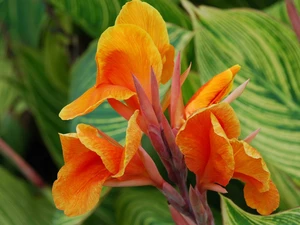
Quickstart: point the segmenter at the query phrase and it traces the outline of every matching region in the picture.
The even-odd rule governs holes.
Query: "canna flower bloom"
[[[225,187],[231,179],[239,179],[245,183],[244,192],[245,199],[248,206],[257,210],[261,215],[267,215],[273,212],[279,206],[279,196],[277,188],[270,179],[270,173],[266,165],[258,151],[249,145],[246,141],[238,140],[240,133],[240,123],[234,111],[228,103],[242,92],[240,89],[232,93],[225,102],[219,103],[231,90],[233,79],[240,67],[235,66],[216,76],[198,90],[198,92],[193,96],[184,109],[184,115],[186,120],[178,131],[176,138],[176,143],[184,156],[186,164],[189,170],[196,174],[197,187],[200,192],[211,190],[223,193],[226,193]]]
[[[96,206],[100,198],[102,186],[131,186],[154,185],[148,174],[140,157],[137,153],[142,135],[142,133],[138,126],[136,120],[139,113],[136,111],[132,116],[128,122],[125,147],[123,147],[104,133],[89,125],[81,124],[77,125],[77,133],[64,134],[60,134],[65,164],[59,171],[57,180],[54,183],[52,191],[55,204],[58,209],[64,210],[65,214],[69,216],[76,216],[88,212]]]
[[[65,120],[74,118],[78,116],[84,115],[92,111],[104,101],[107,99],[114,99],[119,101],[110,101],[110,104],[121,114],[119,108],[123,105],[121,111],[125,110],[129,111],[128,119],[136,109],[139,109],[139,104],[136,95],[136,91],[132,76],[133,74],[138,79],[150,100],[151,100],[150,69],[152,68],[155,74],[158,83],[166,83],[170,78],[172,74],[174,62],[174,47],[170,44],[165,22],[157,10],[148,4],[138,0],[134,0],[124,5],[117,18],[114,26],[104,31],[99,40],[96,54],[97,72],[96,82],[94,86],[87,90],[84,94],[61,110],[60,117]],[[125,99],[127,106],[117,102]]]

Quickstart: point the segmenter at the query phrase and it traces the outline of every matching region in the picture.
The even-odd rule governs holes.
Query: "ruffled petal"
[[[257,210],[261,215],[269,215],[279,207],[279,202],[280,200],[279,193],[276,187],[272,181],[270,179],[268,187],[269,186],[270,187],[268,191],[263,192],[259,192],[255,187],[249,184],[246,184],[244,188],[244,194],[247,205],[252,208]]]
[[[205,168],[209,159],[210,149],[209,132],[211,128],[210,113],[209,111],[204,111],[193,115],[193,116],[188,119],[179,131],[176,137],[176,143],[183,154],[185,159],[186,164],[189,169],[190,170],[201,177],[204,174]]]
[[[185,161],[188,168],[197,175],[198,186],[205,188],[212,184],[217,183],[221,185],[226,186],[232,177],[234,170],[234,160],[232,147],[227,136],[232,136],[239,135],[240,129],[239,122],[232,108],[226,103],[221,103],[198,111],[188,118],[186,122],[179,131],[176,138],[176,142],[185,157]]]
[[[103,163],[108,171],[109,171],[113,174],[117,173],[119,170],[122,157],[123,149],[121,145],[117,145],[117,144],[107,139],[106,137],[102,136],[98,129],[89,125],[83,124],[78,124],[76,130],[81,143],[87,148],[96,153],[101,158]]]
[[[202,186],[211,183],[216,183],[226,186],[233,174],[234,163],[232,149],[224,130],[216,116],[213,114],[211,110],[208,109],[195,114],[187,120],[185,124],[179,131],[176,138],[176,142],[184,156],[187,167],[198,176],[199,185]],[[230,126],[230,120],[228,126],[225,122],[224,127]]]
[[[159,12],[153,7],[147,3],[140,1],[132,1],[125,4],[122,8],[116,20],[116,24],[130,24],[135,25],[141,28],[147,32],[151,37],[159,52],[161,56],[163,64],[163,70],[161,82],[165,83],[169,80],[172,75],[174,64],[174,58],[175,52],[173,46],[169,44],[169,39],[166,24]]]
[[[218,103],[220,104],[212,105],[212,106],[205,109],[211,112],[215,115],[223,129],[229,139],[234,138],[236,138],[240,136],[241,129],[239,120],[232,107],[227,103]]]
[[[113,176],[114,177],[119,177],[123,176],[126,168],[128,164],[129,164],[133,157],[137,152],[140,145],[142,136],[142,132],[139,127],[137,122],[137,118],[139,114],[139,110],[136,110],[129,120],[128,122],[128,126],[126,132],[126,142],[121,159],[118,173]]]
[[[121,24],[109,28],[102,34],[99,40],[96,56],[98,70],[97,79],[97,85],[106,82],[127,88],[135,92],[135,88],[132,77],[133,73],[137,78],[145,90],[149,99],[151,99],[150,90],[150,71],[152,67],[157,77],[157,80],[160,80],[162,71],[162,62],[160,54],[149,34],[144,30],[135,25],[125,24]]]
[[[106,186],[116,187],[133,186],[135,186],[154,185],[154,184],[146,170],[143,163],[140,158],[138,154],[135,154],[130,161],[126,167],[123,175],[122,176],[114,177],[116,176],[108,178],[104,184]]]
[[[118,100],[122,100],[127,99],[136,94],[125,87],[107,84],[102,84],[102,85],[92,87],[92,88],[88,89],[85,93],[62,109],[59,115],[61,119],[66,120],[72,119],[78,116],[84,115],[92,111],[97,107],[104,101],[109,98],[113,98]]]
[[[226,187],[233,175],[234,169],[234,162],[233,151],[229,141],[224,131],[217,118],[211,113],[210,118],[211,116],[211,120],[212,128],[209,132],[210,150],[210,154],[208,162],[205,171],[205,175],[204,179],[206,180],[205,183],[216,183]]]
[[[204,108],[210,105],[215,104],[219,102],[231,91],[233,84],[233,80],[237,72],[239,71],[240,67],[239,65],[236,65],[215,76],[200,88],[192,97],[187,104],[185,109],[186,115],[187,117],[192,114],[199,109]]]
[[[89,151],[80,141],[76,133],[70,133],[66,134],[59,134],[62,147],[63,153],[64,162],[66,163],[72,159],[77,157],[81,154]]]
[[[263,192],[269,190],[270,173],[268,169],[259,152],[254,148],[244,141],[240,141],[236,139],[233,139],[230,141],[233,148],[234,153],[235,165],[235,169],[234,178],[239,179],[251,186],[254,186],[258,191]]]
[[[78,155],[67,162],[60,170],[58,174],[58,179],[54,182],[52,190],[53,196],[54,201],[57,208],[63,210],[67,216],[75,216],[83,214],[89,211],[94,208],[99,201],[102,187],[102,185],[106,179],[110,174],[105,168],[99,156],[93,152],[89,151]]]

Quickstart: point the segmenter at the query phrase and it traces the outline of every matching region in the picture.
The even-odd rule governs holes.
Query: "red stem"
[[[26,178],[39,188],[43,188],[45,185],[44,181],[43,180],[30,165],[11,148],[4,140],[0,138],[0,151],[16,165]]]

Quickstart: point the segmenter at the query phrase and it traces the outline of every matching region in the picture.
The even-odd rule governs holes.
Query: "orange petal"
[[[91,126],[84,124],[78,124],[76,130],[77,128],[77,133],[81,143],[86,147],[100,156],[107,170],[114,174],[118,172],[119,170],[122,154],[123,150],[122,146],[116,144],[107,139],[99,133],[97,129]]]
[[[263,192],[269,190],[270,173],[266,165],[258,151],[247,143],[243,141],[240,141],[236,139],[233,139],[230,141],[234,151],[235,169],[234,178],[239,179],[251,186],[254,186],[259,192]]]
[[[93,87],[89,89],[82,95],[78,98],[66,106],[62,109],[59,115],[61,119],[66,120],[72,119],[78,116],[84,115],[92,111],[104,101],[109,98],[113,98],[118,100],[122,100],[127,99],[136,94],[125,87],[107,84],[102,84],[97,87]]]
[[[233,175],[234,169],[234,162],[233,151],[229,141],[223,129],[215,115],[211,113],[210,117],[211,117],[212,128],[209,132],[210,150],[210,154],[209,158],[208,163],[205,170],[205,177],[206,183],[217,183],[225,187],[229,182]]]
[[[268,215],[278,208],[280,199],[278,190],[277,189],[273,182],[270,180],[268,185],[270,188],[269,190],[264,192],[260,192],[253,186],[249,184],[246,184],[244,188],[244,193],[246,202],[248,206],[252,208],[257,210],[261,215]]]
[[[220,102],[231,90],[233,85],[233,81],[234,77],[239,70],[241,66],[237,65],[236,65],[215,76],[200,88],[192,97],[189,101],[186,106],[185,112],[187,117],[189,116],[199,109],[204,108],[210,105]]]
[[[202,187],[210,183],[217,183],[226,186],[233,174],[234,163],[233,158],[232,148],[224,131],[216,116],[209,110],[206,110],[195,114],[187,120],[184,126],[179,131],[176,138],[176,142],[185,157],[185,161],[188,168],[198,176],[198,185]],[[224,124],[227,126],[231,124]]]
[[[226,135],[229,139],[234,138],[236,138],[240,136],[241,129],[240,128],[240,123],[232,107],[227,103],[222,102],[218,104],[210,106],[211,107],[201,109],[199,110],[194,114],[197,114],[206,111],[212,112],[216,117],[221,125]]]
[[[124,148],[120,164],[118,173],[113,176],[114,177],[120,177],[124,175],[125,169],[130,162],[133,157],[137,152],[140,145],[142,136],[142,132],[139,127],[137,122],[137,118],[139,114],[139,110],[136,110],[129,120],[128,122],[128,126],[126,132],[126,141],[125,148]]]
[[[103,183],[110,174],[105,168],[99,156],[98,156],[93,152],[89,151],[78,155],[67,162],[60,170],[58,174],[58,179],[54,183],[52,190],[53,196],[54,201],[57,208],[63,210],[67,216],[75,216],[83,214],[89,211],[95,207],[99,200]]]
[[[89,151],[80,141],[76,133],[70,133],[68,134],[59,134],[63,152],[64,162],[66,163],[72,159],[77,157],[81,154]]]
[[[135,25],[125,24],[121,24],[109,28],[102,34],[99,40],[96,56],[98,70],[97,79],[97,85],[106,82],[125,87],[135,92],[135,87],[133,82],[132,75],[134,74],[142,85],[150,100],[151,99],[150,76],[151,66],[157,76],[157,80],[160,80],[162,69],[162,62],[160,54],[149,34],[144,30]]]
[[[153,7],[147,3],[139,1],[132,1],[125,4],[122,8],[116,20],[116,24],[130,24],[135,25],[141,28],[147,32],[151,37],[159,52],[163,63],[163,71],[161,81],[163,83],[165,83],[171,78],[174,64],[174,58],[175,52],[173,46],[169,44],[169,39],[166,24],[159,12]]]
[[[176,137],[176,143],[183,154],[184,155],[186,164],[189,169],[190,170],[201,177],[204,174],[205,168],[209,159],[210,151],[209,132],[211,128],[210,113],[209,111],[203,111],[203,112],[196,114],[188,119],[179,131]]]
[[[172,75],[174,67],[174,63],[175,51],[174,47],[171,45],[169,45],[169,46],[164,49],[166,49],[162,54],[163,65],[163,69],[161,79],[161,83],[163,84],[167,83],[170,79]]]
[[[133,186],[135,186],[154,185],[153,181],[150,178],[145,168],[143,163],[140,158],[138,154],[135,154],[128,165],[126,166],[124,174],[122,176],[114,178],[115,177],[111,177],[103,184],[106,186],[116,187]]]

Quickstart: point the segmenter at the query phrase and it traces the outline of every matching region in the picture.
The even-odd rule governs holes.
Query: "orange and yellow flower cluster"
[[[152,160],[140,146],[142,130],[148,135],[167,169],[169,176],[173,174],[175,178],[169,178],[176,184],[186,182],[186,171],[181,171],[181,176],[177,176],[174,171],[180,171],[178,165],[188,169],[196,175],[196,188],[199,193],[203,193],[209,190],[225,193],[225,188],[231,179],[239,179],[245,183],[244,192],[246,203],[263,215],[271,214],[279,205],[279,194],[270,177],[270,173],[259,152],[248,143],[249,139],[239,141],[240,131],[240,123],[233,109],[229,103],[241,93],[246,84],[244,84],[223,101],[224,97],[232,90],[234,76],[239,72],[240,66],[235,66],[217,75],[199,89],[187,104],[183,106],[180,88],[180,57],[174,64],[174,47],[170,45],[166,25],[158,11],[146,3],[136,0],[129,2],[122,8],[114,26],[107,29],[100,37],[96,53],[97,73],[96,83],[80,97],[62,109],[60,115],[61,119],[70,119],[89,113],[107,99],[113,108],[128,120],[128,127],[126,133],[126,142],[124,147],[99,130],[91,126],[83,124],[78,125],[75,133],[60,135],[63,151],[65,164],[58,173],[58,177],[53,186],[53,195],[56,206],[70,216],[83,214],[94,208],[99,200],[102,186],[126,186],[153,185],[162,190],[167,197],[173,193],[159,174]],[[173,76],[171,96],[165,105],[159,105],[155,88],[160,83],[166,83]],[[170,198],[175,202],[173,206],[181,213],[189,216],[193,211],[188,209],[189,201],[186,196],[178,197],[178,202],[183,201],[187,203],[181,210],[181,204],[176,204],[176,197]],[[162,110],[170,104],[171,125],[167,124]],[[183,190],[185,185],[179,185]],[[179,182],[179,178],[185,179]]]

